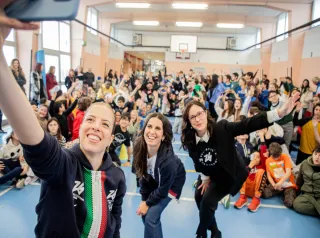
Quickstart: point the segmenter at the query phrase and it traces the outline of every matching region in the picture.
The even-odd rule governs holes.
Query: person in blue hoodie
[[[144,238],[162,238],[163,236],[161,224],[161,215],[164,210],[172,199],[178,200],[181,194],[186,178],[186,173],[182,162],[173,152],[172,142],[173,136],[172,127],[168,119],[160,113],[154,113],[149,115],[145,123],[140,136],[136,140],[134,148],[134,166],[136,170],[136,173],[140,180],[140,192],[142,196],[142,200],[137,210],[137,215],[141,216],[145,227],[144,230]]]
[[[0,107],[6,115],[22,146],[25,159],[34,172],[42,181],[39,203],[35,209],[38,216],[37,223],[35,230],[36,237],[66,237],[70,238],[91,237],[120,238],[120,234],[122,207],[123,198],[126,191],[125,179],[123,171],[112,163],[110,156],[105,151],[112,141],[112,133],[115,122],[115,117],[111,108],[103,103],[95,103],[86,112],[79,134],[80,143],[75,145],[71,150],[62,149],[54,137],[44,132],[39,123],[24,94],[16,82],[8,67],[2,50],[0,56],[0,88],[3,89],[0,94]],[[0,9],[0,48],[10,31],[9,27],[15,26],[16,29],[38,29],[36,25],[24,23],[8,19]],[[1,10],[5,7],[3,1],[0,5]]]

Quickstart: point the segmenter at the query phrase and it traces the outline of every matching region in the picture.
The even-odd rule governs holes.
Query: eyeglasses
[[[190,122],[194,122],[198,116],[198,118],[200,118],[204,115],[205,111],[201,111],[196,114],[197,115],[192,116],[189,118]]]

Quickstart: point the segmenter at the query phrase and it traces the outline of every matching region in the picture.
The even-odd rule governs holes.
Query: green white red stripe
[[[108,207],[107,202],[106,195],[104,187],[104,183],[106,179],[106,174],[102,171],[90,171],[85,168],[84,175],[85,199],[85,203],[87,210],[87,214],[81,236],[82,238],[89,237],[103,237],[106,231],[107,223],[107,216],[108,212],[107,211]]]

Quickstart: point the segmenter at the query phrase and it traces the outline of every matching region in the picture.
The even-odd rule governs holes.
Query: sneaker
[[[241,194],[239,199],[238,200],[234,205],[234,206],[236,209],[240,209],[244,207],[247,203],[247,197],[245,195]]]
[[[230,208],[230,201],[231,199],[229,194],[225,196],[221,201],[221,202],[227,210],[228,209]]]
[[[248,210],[251,212],[256,212],[260,206],[261,205],[260,200],[260,199],[256,197],[255,196],[252,200],[251,204],[248,206]]]
[[[24,183],[25,179],[21,179],[17,181],[16,186],[17,189],[22,189],[24,187]]]

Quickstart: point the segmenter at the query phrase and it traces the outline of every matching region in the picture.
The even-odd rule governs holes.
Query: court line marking
[[[280,205],[265,204],[261,204],[260,207],[270,208],[281,209],[288,209],[287,207]],[[185,201],[193,202],[195,201],[194,198],[180,197],[180,199],[178,200]],[[131,196],[142,196],[138,193],[130,192],[127,192],[126,195]],[[234,202],[230,202],[230,205],[234,205],[236,203]]]
[[[10,187],[6,189],[0,193],[0,197],[11,190],[14,186],[10,186]]]
[[[279,205],[263,204],[259,205],[262,207],[268,208],[283,209],[288,209],[287,207]],[[179,200],[184,201],[194,202],[195,201],[194,198],[181,197]],[[0,193],[0,197],[10,191],[14,186],[11,186]],[[141,196],[141,194],[132,192],[127,192],[126,195],[131,196]],[[31,185],[35,186],[39,186],[42,184],[38,183],[31,183]],[[234,205],[235,203],[236,202],[231,202],[230,205]]]

